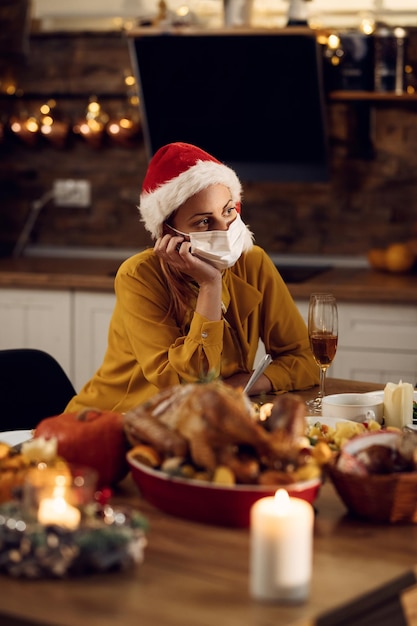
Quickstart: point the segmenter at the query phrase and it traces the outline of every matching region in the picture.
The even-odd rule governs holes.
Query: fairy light
[[[39,126],[38,122],[35,117],[31,116],[26,120],[25,125],[26,128],[29,132],[34,133],[38,132],[39,128]]]
[[[109,133],[113,135],[117,135],[120,131],[120,125],[115,122],[109,124],[108,129],[107,129]]]
[[[328,38],[327,43],[328,48],[332,50],[336,50],[340,45],[340,39],[338,35],[334,34],[330,34]]]
[[[95,118],[100,112],[101,108],[100,104],[96,101],[92,100],[88,105],[87,110],[87,117]]]
[[[340,63],[344,55],[344,52],[341,43],[340,37],[337,34],[333,33],[327,37],[326,45],[325,56],[328,60],[333,66],[338,66]]]
[[[8,95],[15,95],[16,93],[16,85],[14,84],[8,84],[7,86],[6,84],[5,93]]]
[[[20,122],[16,120],[12,122],[10,127],[12,131],[12,132],[17,133],[21,132],[22,128],[22,126]]]
[[[359,15],[360,19],[359,26],[359,31],[365,35],[371,35],[375,31],[376,27],[376,22],[373,13],[369,12],[360,12]]]
[[[131,87],[135,86],[136,82],[134,76],[131,75],[127,75],[124,80],[125,84],[129,87]]]
[[[42,105],[41,104],[40,111],[43,115],[47,115],[50,113],[51,109],[51,108],[48,103],[46,103]]]
[[[180,17],[185,17],[189,15],[190,11],[189,7],[185,5],[182,5],[176,9],[176,14]]]

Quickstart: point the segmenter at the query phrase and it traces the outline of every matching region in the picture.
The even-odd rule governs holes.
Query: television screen
[[[311,182],[329,180],[321,55],[314,33],[298,34],[240,33],[229,32],[208,34],[178,33],[143,33],[134,33],[130,41],[132,55],[140,91],[142,117],[146,147],[150,158],[160,146],[173,141],[185,141],[199,146],[236,170],[240,178],[245,181]]]

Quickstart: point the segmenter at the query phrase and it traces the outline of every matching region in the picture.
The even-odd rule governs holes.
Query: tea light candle
[[[308,596],[312,565],[312,553],[314,514],[312,504],[297,498],[291,498],[284,489],[279,489],[273,497],[262,498],[255,503],[251,510],[250,588],[252,597],[262,600],[279,600],[289,602],[301,602]]]
[[[63,498],[56,497],[52,498],[46,498],[40,502],[38,513],[38,520],[42,525],[53,524],[73,530],[77,529],[80,522],[81,514],[79,510],[66,502]]]
[[[65,486],[67,479],[65,476],[56,476],[56,485],[53,490],[52,497],[46,497],[40,500],[38,511],[38,522],[44,525],[53,524],[73,530],[79,527],[81,516],[80,510],[68,503],[65,498]]]

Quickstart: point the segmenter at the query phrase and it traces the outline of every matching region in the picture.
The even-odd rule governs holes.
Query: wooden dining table
[[[142,499],[129,475],[115,491],[112,501],[116,504],[128,504],[143,513],[149,522],[144,561],[129,570],[67,579],[21,580],[4,575],[0,576],[0,625],[15,626],[44,625],[65,626],[234,626],[327,626],[339,624],[349,626],[385,624],[392,626],[417,624],[398,601],[403,591],[415,582],[414,569],[417,563],[417,524],[376,524],[351,517],[331,484],[325,480],[315,504],[313,570],[309,597],[305,602],[295,605],[253,600],[249,591],[249,529],[217,527],[176,518],[159,511]],[[364,392],[384,388],[377,384],[339,380],[328,378],[326,393],[354,391]],[[307,400],[315,395],[317,388],[300,394]],[[376,620],[361,621],[360,617],[373,612]]]

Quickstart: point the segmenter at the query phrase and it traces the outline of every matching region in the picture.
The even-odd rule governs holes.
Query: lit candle
[[[262,498],[255,503],[251,510],[251,522],[250,589],[252,597],[262,600],[280,600],[290,602],[299,602],[305,600],[308,595],[311,575],[314,514],[312,506],[306,501],[296,498],[290,498],[285,489],[279,489],[273,497]]]
[[[38,511],[38,522],[44,525],[52,524],[67,528],[74,531],[80,524],[81,513],[77,508],[69,504],[65,498],[65,486],[68,479],[64,476],[58,476],[55,478],[56,484],[53,490],[52,497],[44,498],[40,501]]]

